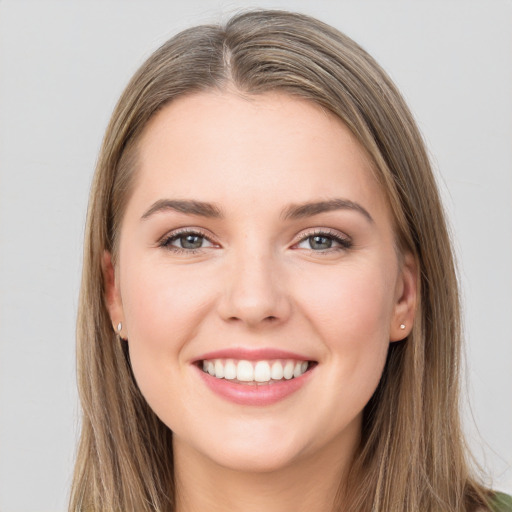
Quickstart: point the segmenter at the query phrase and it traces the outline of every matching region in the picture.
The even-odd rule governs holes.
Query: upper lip
[[[270,348],[260,348],[256,349],[239,347],[241,348],[227,348],[209,352],[201,355],[194,359],[193,363],[204,360],[221,359],[230,359],[256,361],[260,360],[291,359],[301,361],[311,361],[312,359],[304,354],[300,354],[280,349]]]

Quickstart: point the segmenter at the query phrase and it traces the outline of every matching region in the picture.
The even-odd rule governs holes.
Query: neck
[[[188,445],[174,440],[175,477],[177,493],[177,503],[176,512],[197,512],[207,510],[211,512],[259,512],[263,510],[270,512],[308,512],[312,510],[333,511],[336,504],[343,501],[343,489],[346,475],[355,450],[336,451],[331,445],[325,449],[325,453],[316,452],[313,456],[303,458],[285,467],[269,471],[245,471],[221,466],[200,454]]]

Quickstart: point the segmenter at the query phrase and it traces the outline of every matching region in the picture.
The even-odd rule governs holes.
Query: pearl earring
[[[117,326],[118,333],[119,332],[122,330],[122,324],[120,321]]]
[[[405,326],[406,328],[405,324],[401,324],[400,327],[401,330],[405,330]]]

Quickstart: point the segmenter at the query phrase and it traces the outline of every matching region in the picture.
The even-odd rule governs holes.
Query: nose
[[[276,260],[271,254],[246,250],[242,254],[234,255],[227,264],[221,297],[218,306],[218,312],[222,319],[229,322],[244,324],[248,327],[255,328],[271,325],[277,325],[286,321],[291,313],[291,303],[283,273]]]

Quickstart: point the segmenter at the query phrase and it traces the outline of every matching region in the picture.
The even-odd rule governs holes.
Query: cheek
[[[160,410],[156,404],[164,390],[171,391],[177,387],[178,379],[183,378],[183,359],[184,349],[190,341],[194,339],[209,306],[211,294],[207,286],[202,285],[203,280],[200,275],[191,280],[190,271],[164,265],[158,265],[151,261],[140,263],[140,259],[136,266],[130,266],[128,260],[121,292],[132,368],[140,389],[154,410]]]
[[[126,272],[126,278],[123,282],[122,296],[124,309],[127,319],[127,327],[130,339],[143,340],[145,344],[154,345],[161,345],[175,350],[193,331],[208,305],[210,293],[208,289],[208,280],[202,279],[201,275],[191,275],[190,270],[167,266],[165,264],[153,265],[151,261],[146,264],[140,264]]]
[[[345,344],[357,344],[385,339],[388,344],[394,301],[394,269],[392,265],[388,266],[364,261],[359,264],[341,266],[335,271],[331,268],[322,276],[317,272],[309,277],[304,272],[301,277],[298,294],[302,299],[300,304],[304,313],[317,328],[322,330],[327,339]]]
[[[381,377],[389,346],[391,321],[394,301],[394,271],[384,272],[381,265],[348,265],[335,272],[330,272],[329,277],[322,280],[314,279],[303,279],[301,296],[308,299],[302,301],[302,310],[324,344],[328,359],[332,364],[328,365],[329,377],[324,382],[334,382],[339,396],[344,397],[345,412],[337,411],[342,416],[349,410],[355,415],[363,408],[373,393]]]

